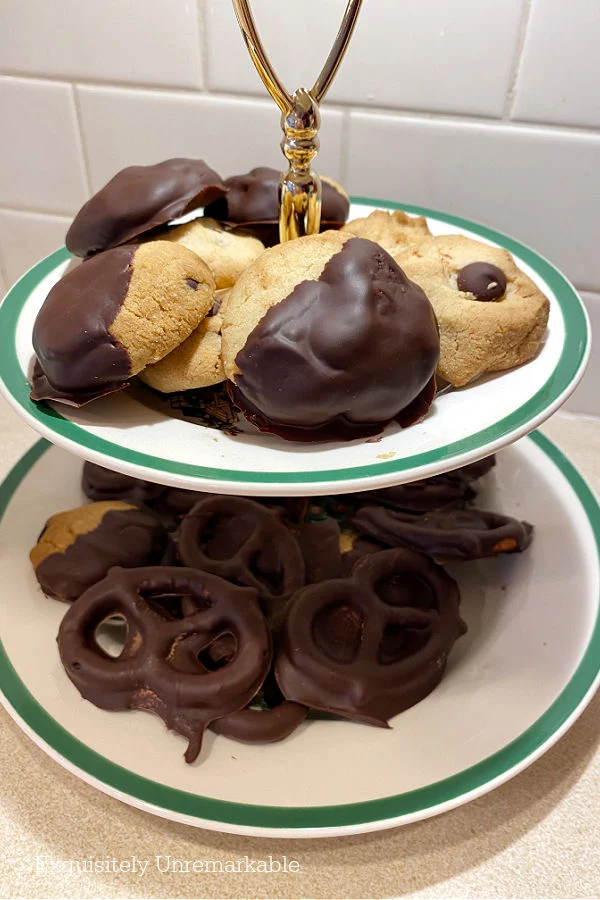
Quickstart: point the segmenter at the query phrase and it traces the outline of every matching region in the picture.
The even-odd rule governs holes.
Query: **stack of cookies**
[[[233,403],[258,429],[295,441],[349,440],[378,434],[391,420],[408,426],[426,416],[440,379],[462,388],[484,373],[502,371],[532,359],[544,338],[550,306],[547,299],[504,250],[457,235],[432,236],[424,219],[380,211],[348,223],[349,199],[339,184],[323,179],[322,233],[282,245],[277,243],[278,172],[265,167],[224,180],[201,160],[171,159],[153,166],[130,167],[117,174],[76,216],[66,237],[67,247],[80,259],[51,290],[36,319],[32,335],[36,359],[32,375],[32,398],[81,405],[128,387],[135,376],[160,393],[194,391],[223,383]],[[172,222],[191,213],[197,218],[177,225]]]

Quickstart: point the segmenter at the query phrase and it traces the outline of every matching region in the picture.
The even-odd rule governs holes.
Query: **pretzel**
[[[165,567],[148,567],[135,569],[113,568],[106,578],[84,593],[63,619],[58,634],[59,652],[66,672],[83,697],[104,710],[138,709],[150,711],[160,716],[169,728],[188,739],[185,761],[191,763],[199,756],[204,731],[211,722],[245,707],[260,689],[271,664],[272,650],[269,631],[256,601],[256,591],[232,585],[213,575],[187,568]],[[112,616],[123,618],[128,629],[124,647],[118,658],[111,657],[96,643],[95,634],[100,625]]]
[[[426,557],[408,550],[383,550],[364,557],[356,564],[350,577],[308,586],[298,591],[290,601],[286,620],[282,627],[275,664],[277,682],[286,699],[361,722],[386,727],[388,719],[424,698],[440,682],[451,647],[466,628],[459,615],[460,596],[457,585],[444,570]]]
[[[381,507],[367,506],[359,509],[352,522],[357,531],[389,546],[403,546],[429,555],[438,562],[464,561],[496,556],[501,553],[520,552],[528,547],[532,540],[533,526],[508,516],[473,508],[469,509],[447,508],[416,516]]]
[[[296,540],[281,521],[278,512],[246,498],[222,496],[214,496],[198,502],[182,521],[178,545],[179,556],[183,564],[216,574],[234,583],[255,588],[267,611],[274,603],[278,605],[304,584],[305,568],[301,551]]]

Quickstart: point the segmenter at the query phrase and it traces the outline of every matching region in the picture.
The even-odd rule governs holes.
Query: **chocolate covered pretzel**
[[[224,496],[214,496],[198,502],[182,521],[178,545],[179,557],[183,564],[214,573],[234,583],[251,587],[257,591],[266,611],[279,604],[305,583],[305,566],[298,543],[282,522],[277,511],[245,498]]]
[[[404,549],[384,551],[366,556],[357,563],[350,577],[332,580],[303,588],[291,599],[281,632],[275,666],[277,681],[284,696],[289,700],[358,721],[385,727],[390,718],[423,699],[440,681],[454,641],[467,629],[459,615],[459,588],[446,572],[425,556]]]
[[[113,710],[140,709],[158,714],[168,727],[188,739],[185,761],[193,762],[199,754],[205,729],[214,720],[243,708],[253,699],[263,682],[271,664],[272,652],[270,634],[256,601],[256,591],[235,586],[213,575],[187,568],[149,567],[134,569],[113,569],[106,578],[84,593],[66,614],[59,629],[58,645],[62,662],[69,677],[83,697],[102,709]],[[124,620],[127,630],[125,644],[119,657],[112,657],[99,646],[95,634],[103,622],[115,616]]]
[[[366,506],[359,509],[352,521],[357,531],[387,545],[406,547],[429,555],[438,562],[463,561],[495,556],[504,553],[520,552],[528,547],[532,540],[533,526],[527,522],[497,513],[472,508],[468,509],[447,508],[416,516],[383,507]]]

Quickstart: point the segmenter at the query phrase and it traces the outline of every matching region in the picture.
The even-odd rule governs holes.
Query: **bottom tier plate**
[[[452,652],[444,681],[428,698],[396,718],[390,731],[339,721],[308,721],[280,745],[246,746],[208,733],[200,760],[190,767],[183,762],[184,740],[167,732],[160,720],[143,713],[107,713],[82,700],[62,669],[54,640],[65,605],[45,598],[37,587],[27,555],[49,514],[82,503],[79,462],[41,440],[24,456],[0,487],[0,580],[5,586],[0,608],[0,700],[24,731],[49,755],[80,778],[122,801],[169,819],[216,830],[265,836],[314,837],[373,831],[428,817],[469,801],[511,778],[547,750],[571,726],[598,686],[600,665],[599,566],[600,508],[575,468],[545,436],[534,434],[501,453],[497,467],[486,479],[477,504],[527,519],[537,525],[534,543],[527,553],[489,562],[457,565],[452,572],[463,589],[463,614],[470,628]]]

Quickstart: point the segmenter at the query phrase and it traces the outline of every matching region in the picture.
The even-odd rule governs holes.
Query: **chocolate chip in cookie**
[[[457,274],[457,286],[460,292],[472,294],[475,300],[484,301],[496,300],[502,297],[506,291],[507,281],[506,276],[500,268],[490,263],[480,262],[466,264]]]
[[[524,363],[537,353],[546,330],[549,312],[549,301],[533,281],[518,269],[512,256],[503,249],[459,235],[441,235],[428,238],[396,255],[396,260],[410,278],[422,287],[434,308],[440,329],[440,357],[437,374],[455,387],[462,387],[484,373],[502,371]]]

